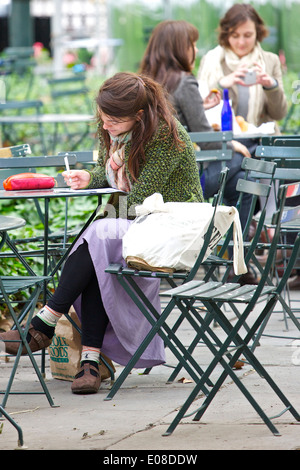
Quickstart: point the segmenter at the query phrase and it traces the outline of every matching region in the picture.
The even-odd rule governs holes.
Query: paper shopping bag
[[[55,334],[48,349],[50,358],[50,367],[53,378],[69,381],[73,381],[80,368],[81,352],[81,335],[66,317],[63,315],[58,322],[55,330]],[[110,377],[110,372],[106,366],[101,362],[99,368],[102,381]],[[69,315],[79,328],[81,327],[78,317],[73,307],[70,308]],[[115,368],[111,360],[105,355],[100,353],[112,369],[115,373]]]

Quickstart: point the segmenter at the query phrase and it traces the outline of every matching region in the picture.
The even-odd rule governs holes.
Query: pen
[[[67,155],[66,157],[65,155],[64,160],[66,168],[68,174],[70,173],[70,169],[68,159]],[[70,184],[72,183],[72,179],[69,175],[69,182]]]

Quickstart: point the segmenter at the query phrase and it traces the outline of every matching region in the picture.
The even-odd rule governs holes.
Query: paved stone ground
[[[87,396],[73,395],[70,390],[71,383],[52,378],[47,357],[47,384],[57,408],[50,407],[44,395],[10,395],[6,409],[22,428],[26,447],[30,450],[107,450],[102,455],[122,456],[127,451],[159,451],[163,452],[211,450],[287,450],[300,449],[300,423],[288,412],[272,420],[282,436],[273,435],[229,377],[200,421],[195,423],[191,417],[183,418],[171,436],[162,436],[194,385],[191,380],[177,381],[182,378],[190,379],[183,370],[174,383],[166,384],[171,369],[164,366],[155,367],[149,375],[140,375],[141,371],[134,369],[112,401],[103,401],[110,387],[109,381],[104,382],[98,394]],[[274,313],[265,331],[269,335],[282,335],[283,339],[265,335],[255,353],[272,377],[291,401],[295,408],[300,412],[300,333],[289,320],[289,330],[285,331],[282,313]],[[268,386],[248,364],[237,372],[248,389],[253,393],[268,416],[277,416],[284,407]],[[14,383],[14,390],[29,390],[40,391],[40,385],[33,372],[27,357],[22,357]],[[17,448],[17,432],[5,419],[0,424],[2,431],[0,435],[0,450],[9,450]],[[5,387],[14,359],[7,362],[0,356],[0,390]],[[199,343],[194,355],[204,369],[212,357],[204,345]],[[183,325],[181,336],[185,344],[189,344],[192,333],[189,325]],[[204,399],[199,395],[188,412],[198,409]],[[176,364],[174,357],[167,349],[167,364]],[[212,378],[216,377],[221,369],[217,368]],[[222,336],[217,326],[214,331]],[[117,365],[117,376],[122,368]],[[296,292],[295,297],[300,299],[300,295]]]

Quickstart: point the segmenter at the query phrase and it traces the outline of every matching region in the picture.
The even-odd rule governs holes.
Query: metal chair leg
[[[1,404],[0,406],[0,415],[3,414],[8,421],[14,426],[18,433],[18,448],[26,448],[24,445],[23,433],[22,429],[13,419],[5,410]]]

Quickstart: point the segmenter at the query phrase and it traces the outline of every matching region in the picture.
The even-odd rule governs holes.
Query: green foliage
[[[43,113],[54,113],[58,112],[55,102],[51,99],[50,90],[46,76],[37,74],[34,75],[34,79],[29,75],[20,76],[14,73],[0,78],[5,82],[6,96],[6,100],[41,100],[43,103]],[[89,100],[91,104],[89,111],[81,95],[73,95],[59,99],[59,113],[66,114],[80,113],[87,114],[94,113],[95,107],[94,103],[96,95],[105,77],[100,77],[95,74],[88,74],[86,84],[89,90]],[[38,125],[17,124],[10,131],[10,140],[3,139],[3,146],[17,145],[25,142],[30,144],[34,155],[42,155],[43,153]],[[44,124],[43,129],[47,147],[49,154],[53,153],[52,148],[54,129],[54,124]],[[86,123],[77,123],[75,124],[68,124],[68,129],[69,133],[78,135],[86,130]],[[55,150],[57,152],[70,151],[70,143],[69,138],[61,139]],[[97,139],[92,138],[84,141],[84,150],[94,149],[97,148]],[[65,128],[63,124],[58,124],[56,128],[56,133],[61,136],[66,134]],[[26,96],[26,92],[31,79],[32,81],[29,96]],[[22,114],[32,114],[34,110],[22,110]],[[6,111],[6,115],[11,114],[15,114],[16,110]],[[91,135],[96,129],[96,124],[91,129]],[[72,89],[72,83],[68,86]]]
[[[16,215],[24,218],[27,222],[25,226],[20,229],[12,231],[10,234],[11,239],[30,238],[36,236],[43,236],[44,227],[37,213],[34,201],[32,199],[15,201],[11,200],[2,200],[0,203],[0,213],[3,215]],[[69,198],[68,203],[68,228],[81,227],[95,208],[97,204],[97,196],[79,197]],[[46,79],[42,76],[37,75],[34,80],[30,96],[30,99],[41,99],[44,103],[44,112],[53,112],[53,104],[50,98],[50,92],[48,88]],[[50,208],[49,218],[51,231],[54,232],[63,229],[65,222],[65,199],[57,198],[50,201],[49,210]],[[30,126],[20,125],[17,130],[18,140],[11,143],[13,145],[25,143],[30,143],[33,151],[33,155],[42,155],[40,144],[37,138],[37,131],[34,125],[30,130]],[[26,269],[19,261],[13,258],[0,258],[0,274],[9,274],[13,273],[17,275],[26,274]],[[62,105],[62,112],[65,113],[81,112],[82,106],[81,98],[77,96],[71,96]],[[14,85],[14,99],[20,100],[24,99],[24,90],[26,86],[22,80],[18,77],[6,77]],[[101,77],[90,76],[87,83],[91,91],[91,101],[92,101],[103,80]],[[28,258],[28,263],[36,273],[42,274],[43,270],[43,257]],[[30,251],[42,247],[42,242],[36,243],[26,243],[17,246],[19,249]],[[64,168],[50,169],[45,168],[41,169],[36,168],[36,171],[53,175],[65,170]],[[69,151],[68,142],[67,142],[59,148],[59,151]],[[49,128],[45,127],[46,132],[53,132],[53,128]],[[98,148],[96,139],[93,148]],[[40,201],[43,210],[43,201]],[[86,151],[86,146],[81,149]],[[6,83],[9,89],[10,83]],[[26,81],[27,77],[22,77]]]
[[[166,19],[185,20],[195,25],[199,31],[199,40],[197,44],[200,58],[208,50],[217,45],[217,30],[220,18],[224,15],[225,11],[237,1],[225,2],[221,0],[210,1],[204,0],[172,0],[168,2],[161,0],[150,2],[146,0],[110,0],[108,4],[110,21],[110,27],[113,37],[124,39],[124,45],[116,52],[119,70],[137,70],[146,46],[151,30],[160,22]],[[263,45],[265,49],[277,53],[282,49],[285,53],[289,69],[299,72],[299,48],[300,44],[299,31],[300,1],[294,0],[287,2],[283,0],[264,1],[259,0],[251,2],[262,18],[270,31],[269,37],[265,40]]]

